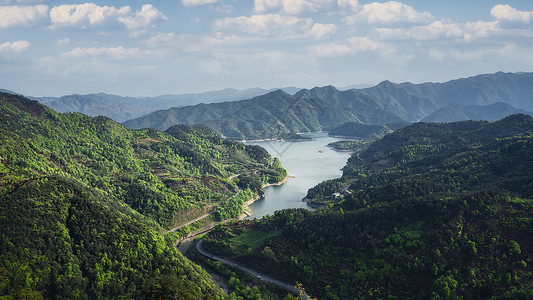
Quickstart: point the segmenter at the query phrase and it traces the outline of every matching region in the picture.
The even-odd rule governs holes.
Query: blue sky
[[[31,96],[57,96],[74,93],[103,92],[127,96],[150,96],[238,88],[260,87],[267,88],[295,86],[305,88],[328,85],[340,87],[363,83],[376,84],[383,80],[398,82],[441,82],[482,73],[533,71],[533,1],[451,0],[434,1],[420,0],[388,1],[336,0],[246,0],[100,1],[74,1],[0,0],[0,87]]]

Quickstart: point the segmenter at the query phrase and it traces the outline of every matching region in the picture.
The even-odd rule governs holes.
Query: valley
[[[533,204],[533,163],[532,148],[533,117],[529,116],[531,73],[495,73],[438,84],[382,83],[374,87],[341,91],[331,86],[291,92],[276,90],[248,99],[171,108],[120,124],[105,116],[91,117],[76,112],[59,113],[34,100],[6,92],[0,93],[0,201],[0,295],[8,299],[98,299],[102,298],[139,299],[154,298],[187,299],[293,299],[303,288],[317,299],[374,298],[532,298]],[[174,247],[185,239],[193,240],[190,247]]]

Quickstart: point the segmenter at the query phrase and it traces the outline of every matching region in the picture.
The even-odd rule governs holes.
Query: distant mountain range
[[[380,125],[401,122],[450,122],[464,120],[494,120],[516,113],[533,114],[533,73],[508,73],[498,72],[453,80],[443,83],[395,83],[384,81],[372,87],[345,90],[330,86],[301,89],[292,87],[275,90],[253,88],[244,90],[228,89],[195,94],[167,95],[152,97],[125,97],[101,93],[84,95],[77,94],[58,97],[32,98],[59,112],[78,112],[91,116],[106,116],[131,128],[154,128],[163,131],[176,124],[207,125],[222,135],[232,139],[244,140],[288,137],[296,133],[323,130],[330,130],[350,121],[367,125]]]
[[[233,101],[246,99],[265,94],[273,90],[268,90],[260,88],[251,88],[246,90],[227,89],[207,92],[176,95],[165,95],[153,97],[126,97],[102,93],[82,95],[76,94],[59,97],[31,97],[34,99],[59,112],[79,112],[91,116],[95,116],[104,115],[118,122],[123,122],[127,120],[139,117],[158,110],[197,104],[200,103],[213,103],[227,101]],[[295,94],[299,89],[291,87],[282,89],[290,93]]]
[[[524,113],[533,110],[533,73],[499,73],[487,74],[440,83],[424,83],[420,84],[406,83],[397,84],[389,81],[385,81],[373,87],[362,89],[351,89],[342,91],[332,86],[303,89],[291,95],[281,91],[275,91],[246,100],[181,107],[158,111],[123,123],[127,128],[142,128],[149,127],[162,130],[179,123],[193,125],[201,124],[209,126],[222,135],[234,139],[253,139],[285,137],[295,133],[322,130],[330,130],[346,122],[355,122],[370,125],[379,125],[400,122],[414,122],[422,120],[432,120],[443,122],[472,119],[493,120],[515,113]],[[438,115],[430,117],[434,112]]]
[[[526,114],[533,115],[533,113],[522,109],[518,109],[509,104],[502,102],[497,102],[497,103],[486,105],[464,105],[456,103],[451,103],[444,107],[437,109],[438,110],[421,120],[425,122],[450,122],[468,120],[480,120],[495,121],[513,114]]]

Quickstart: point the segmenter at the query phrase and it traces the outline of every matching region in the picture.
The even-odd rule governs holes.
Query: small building
[[[349,189],[349,187],[345,187],[342,194],[344,196],[351,195],[352,193]]]
[[[333,193],[332,196],[332,200],[336,200],[337,198],[341,196],[341,194],[339,193]]]

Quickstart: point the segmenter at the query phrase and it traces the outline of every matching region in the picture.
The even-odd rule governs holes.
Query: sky
[[[363,84],[376,84],[384,80],[395,82],[441,82],[485,73],[533,71],[533,0],[443,0],[439,1],[417,0],[386,1],[342,0],[236,0],[91,1],[0,0],[0,87],[29,96],[58,96],[76,93],[83,94],[101,92],[126,96],[151,96],[200,92],[231,88],[242,89],[254,87],[269,88],[293,87],[306,88],[329,85],[340,87]]]

